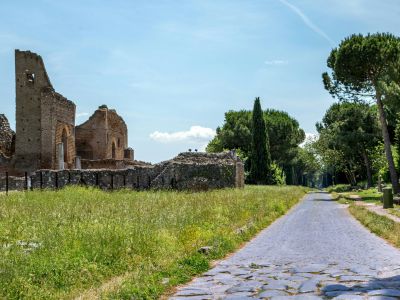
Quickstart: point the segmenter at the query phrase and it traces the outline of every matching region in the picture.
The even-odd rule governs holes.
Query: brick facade
[[[59,159],[63,160],[64,168],[71,169],[75,167],[77,153],[85,159],[94,160],[112,159],[117,161],[124,160],[133,160],[133,150],[127,147],[127,127],[124,121],[113,109],[109,109],[103,105],[93,114],[88,121],[75,128],[75,119],[76,107],[74,103],[55,91],[51,83],[41,56],[32,52],[15,50],[16,112],[16,133],[10,131],[8,122],[4,115],[0,115],[0,153],[2,157],[0,164],[0,170],[6,169],[12,172],[30,172],[40,169],[58,169],[60,165]],[[59,144],[63,145],[63,157],[61,157]]]

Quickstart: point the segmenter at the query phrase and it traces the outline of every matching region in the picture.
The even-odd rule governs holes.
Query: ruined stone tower
[[[55,92],[47,74],[42,58],[38,55],[29,51],[23,51],[15,50],[15,57],[16,85],[16,138],[14,162],[15,168],[22,171],[31,171],[39,169],[57,169],[57,159],[59,155],[57,145],[62,143],[64,151],[64,161],[66,167],[72,167],[75,159],[75,140],[74,135],[75,113],[75,104],[65,98],[61,95]]]

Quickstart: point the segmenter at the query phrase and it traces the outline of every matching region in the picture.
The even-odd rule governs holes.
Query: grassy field
[[[70,299],[81,297],[89,299],[97,297],[119,299],[156,299],[161,295],[167,293],[175,286],[208,269],[210,261],[221,257],[234,250],[292,207],[306,193],[305,189],[297,187],[260,187],[251,186],[241,190],[231,189],[197,193],[162,191],[133,192],[124,190],[109,193],[94,189],[80,188],[68,188],[58,191],[36,191],[25,193],[14,193],[9,196],[0,195],[0,299]],[[207,256],[196,251],[203,246],[211,246],[212,250]]]
[[[394,245],[400,248],[400,224],[384,216],[382,216],[372,212],[361,206],[357,206],[353,204],[349,206],[349,210],[357,220],[358,220],[372,232],[381,237],[385,239]]]

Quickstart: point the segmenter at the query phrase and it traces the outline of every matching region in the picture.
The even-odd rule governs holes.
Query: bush
[[[326,191],[330,193],[334,192],[338,193],[351,191],[352,189],[351,185],[347,184],[338,184],[340,185],[331,186],[326,188]]]

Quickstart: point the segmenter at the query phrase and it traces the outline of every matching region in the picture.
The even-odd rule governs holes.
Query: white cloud
[[[168,143],[186,141],[204,142],[208,141],[214,137],[216,133],[213,129],[200,126],[191,126],[189,130],[185,131],[172,132],[172,133],[156,131],[150,134],[150,138],[154,140],[159,142]]]
[[[89,113],[85,112],[81,112],[83,113],[77,113],[76,116],[77,118],[84,117],[89,115]]]
[[[288,63],[288,61],[286,60],[268,60],[264,62],[267,65],[287,65]]]
[[[334,46],[335,44],[333,40],[320,28],[310,20],[308,16],[301,10],[296,6],[292,4],[285,0],[279,0],[280,2],[291,10],[300,17],[305,24],[306,26],[329,42],[331,46]]]

